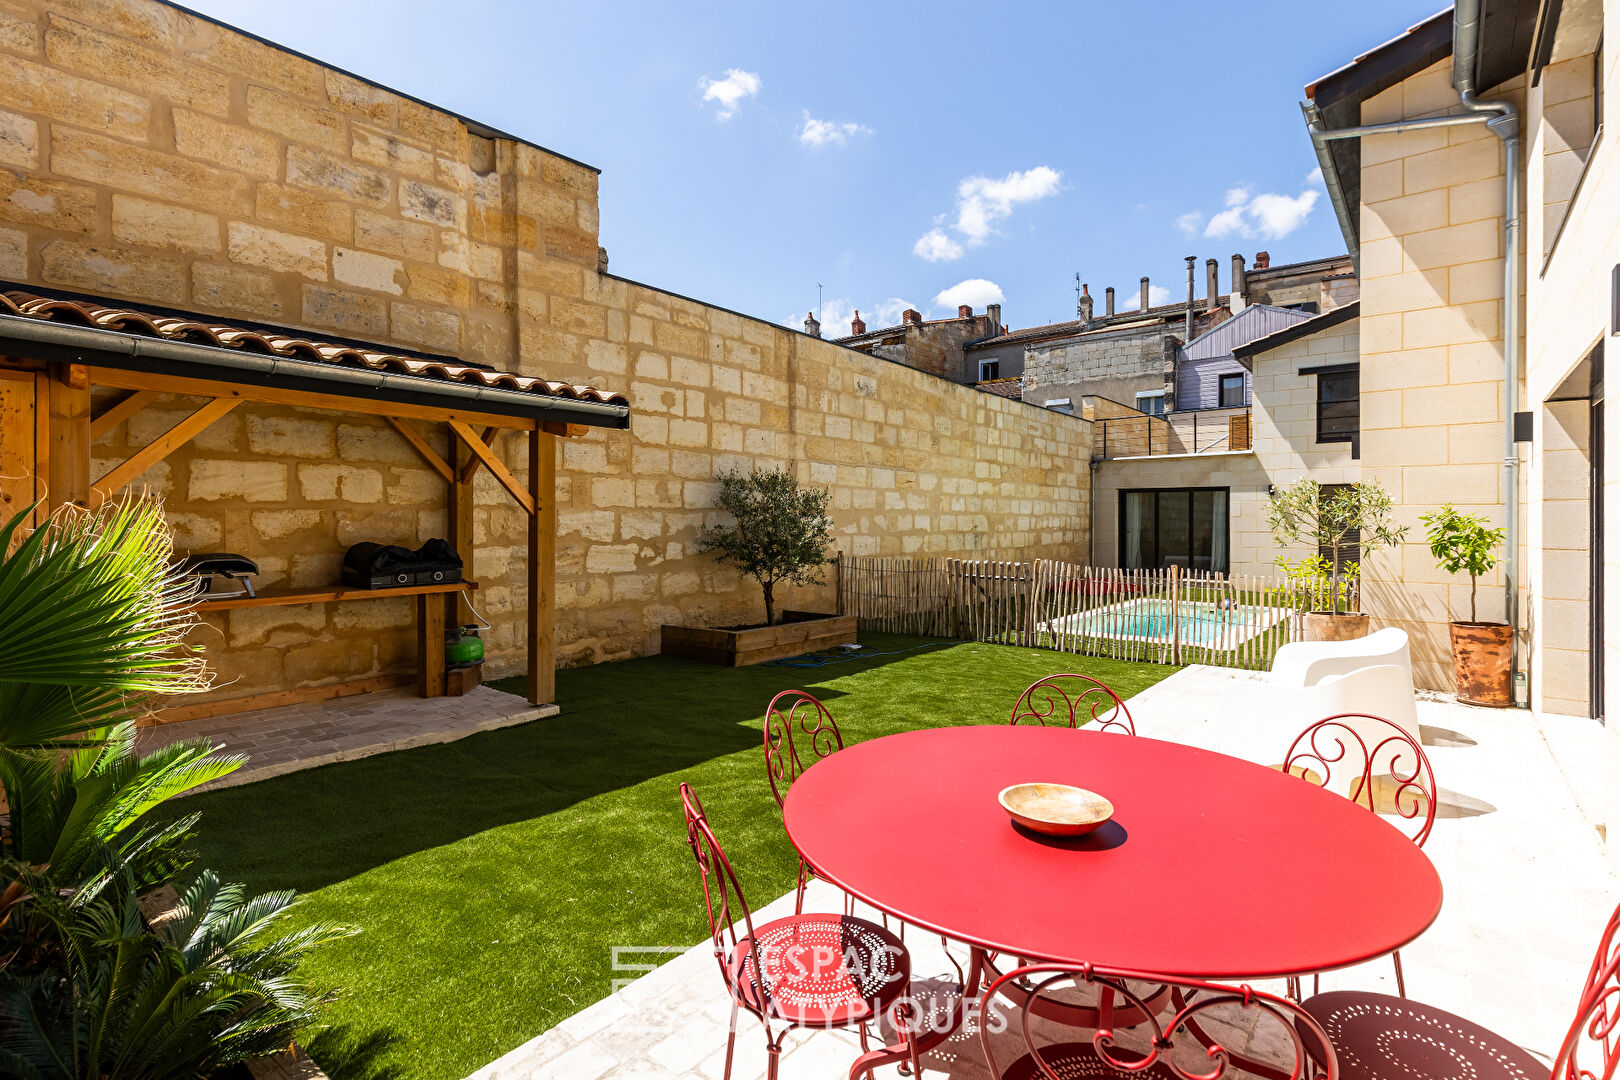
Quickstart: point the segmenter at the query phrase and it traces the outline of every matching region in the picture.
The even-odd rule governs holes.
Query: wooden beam
[[[143,473],[241,403],[241,399],[217,398],[206,403],[199,409],[96,481],[90,499],[91,505],[97,505],[118,492]]]
[[[389,416],[386,421],[411,444],[429,465],[446,480],[454,483],[454,475],[449,464],[438,454],[409,421],[397,417]]]
[[[529,520],[526,576],[527,584],[527,697],[532,704],[548,704],[555,700],[555,567],[556,525],[555,489],[557,446],[552,435],[535,429],[528,434],[529,492],[534,508]]]
[[[35,374],[31,371],[16,373],[0,369],[0,523],[8,521],[23,508],[34,503],[38,498],[35,462]],[[14,540],[20,544],[21,536]]]
[[[41,369],[34,372],[33,403],[33,467],[35,508],[33,526],[43,526],[53,504],[49,488],[51,452],[50,422],[50,378],[48,370]]]
[[[152,390],[162,393],[300,406],[347,413],[397,417],[442,422],[453,420],[507,429],[530,430],[536,425],[533,419],[408,404],[363,398],[240,384],[215,380],[189,378],[110,368],[95,368],[92,376],[94,384],[136,390]]]
[[[107,433],[161,395],[154,391],[133,391],[92,418],[90,431],[92,439],[96,439]]]
[[[472,480],[481,464],[481,460],[475,454],[462,466],[461,471],[457,474],[460,481],[465,482]],[[492,427],[486,427],[480,437],[493,451],[495,438],[500,430]]]
[[[450,420],[450,428],[483,463],[520,506],[532,516],[536,511],[536,505],[532,496],[484,441],[466,424],[457,420]]]
[[[393,675],[308,688],[279,691],[245,697],[210,701],[160,710],[150,714],[139,722],[142,727],[280,707],[285,705],[321,701],[369,693],[375,693],[406,686],[415,681],[412,675]]]
[[[549,421],[542,421],[541,430],[553,435],[562,437],[575,438],[588,434],[591,428],[586,425]]]
[[[50,499],[54,506],[68,503],[87,504],[90,498],[91,408],[88,373],[82,365],[53,363],[50,368],[48,409],[51,445],[49,480]]]

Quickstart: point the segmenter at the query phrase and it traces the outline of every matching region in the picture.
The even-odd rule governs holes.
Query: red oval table
[[[1110,733],[1026,726],[971,726],[914,731],[851,745],[810,767],[793,785],[782,808],[787,834],[816,874],[873,907],[974,948],[973,988],[985,950],[1054,962],[1114,966],[1155,973],[1224,980],[1301,975],[1357,964],[1399,949],[1427,930],[1442,906],[1441,882],[1428,858],[1393,826],[1342,797],[1273,769],[1183,744]],[[1068,840],[1038,836],[1014,827],[996,799],[1002,788],[1027,781],[1078,785],[1106,796],[1116,807],[1112,820],[1090,836]]]

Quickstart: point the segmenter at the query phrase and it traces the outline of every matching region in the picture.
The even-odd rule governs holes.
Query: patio
[[[1467,707],[1434,695],[1423,695],[1417,705],[1424,743],[1442,788],[1438,818],[1425,850],[1444,882],[1445,900],[1437,923],[1403,951],[1409,996],[1467,1017],[1550,1060],[1568,1025],[1593,947],[1614,903],[1618,886],[1602,856],[1596,829],[1584,808],[1595,722]],[[596,1077],[720,1077],[729,1003],[705,941],[472,1075],[478,1080],[539,1076],[586,1080]],[[1244,744],[1244,733],[1235,718],[1209,715],[1224,683],[1253,674],[1192,666],[1129,699],[1139,734],[1219,750]],[[841,1075],[860,1051],[853,1033],[819,1032],[790,1035],[781,1068],[783,1077]],[[987,1076],[977,1041],[958,1035],[924,1060],[925,1067],[965,1080]],[[1362,989],[1394,993],[1391,965],[1377,961],[1323,977],[1323,989]],[[738,1031],[736,1077],[756,1077],[764,1074],[763,1040],[756,1022],[745,1016]],[[952,970],[937,940],[915,931],[907,939],[919,976],[948,975]],[[805,909],[836,912],[841,898],[832,887],[814,882]],[[792,913],[792,893],[767,905],[757,896],[756,922]],[[620,957],[626,965],[658,963],[659,953],[629,951]],[[1224,1028],[1220,1034],[1235,1051],[1248,1046],[1249,1034]],[[1017,1035],[1000,1035],[1011,1052]],[[1268,1047],[1256,1044],[1251,1051],[1264,1059]],[[691,902],[699,903],[693,874]]]

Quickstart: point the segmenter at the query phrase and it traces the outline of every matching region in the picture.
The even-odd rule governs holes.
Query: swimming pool
[[[1221,648],[1230,648],[1270,629],[1290,616],[1288,608],[1247,605],[1223,607],[1215,603],[1182,601],[1177,604],[1176,631],[1182,644]],[[1041,627],[1048,632],[1137,641],[1171,641],[1170,600],[1143,598],[1110,605],[1052,620]]]

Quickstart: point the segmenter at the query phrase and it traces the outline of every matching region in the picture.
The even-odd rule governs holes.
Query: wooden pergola
[[[40,517],[64,502],[95,507],[243,403],[301,407],[383,417],[445,483],[449,541],[463,558],[465,582],[370,590],[339,585],[310,589],[267,589],[201,601],[199,610],[321,603],[404,595],[417,597],[418,693],[431,697],[445,693],[444,632],[447,614],[457,619],[467,590],[478,588],[474,579],[473,481],[485,468],[527,516],[527,697],[533,703],[550,703],[554,698],[555,439],[584,435],[591,427],[628,428],[630,412],[625,398],[587,387],[530,378],[445,358],[400,353],[373,346],[315,341],[291,331],[234,326],[183,314],[149,312],[86,297],[43,296],[31,290],[0,293],[0,513],[38,500]],[[97,437],[139,412],[161,394],[204,398],[204,405],[126,459],[93,477],[91,447]],[[163,718],[184,719],[365,692],[409,679],[372,680],[315,687],[287,687],[276,693],[186,707]],[[526,485],[507,467],[496,447],[514,431],[527,438],[528,476]],[[444,425],[450,453],[441,457],[423,431],[423,425]],[[116,388],[122,395],[92,413],[94,387]]]

